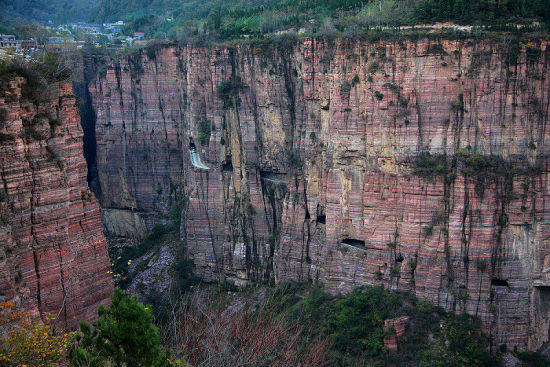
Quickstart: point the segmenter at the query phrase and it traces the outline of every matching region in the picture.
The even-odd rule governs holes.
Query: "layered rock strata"
[[[50,85],[35,89],[25,77],[14,77],[9,80],[4,80],[0,97],[0,175],[2,180],[0,206],[0,295],[3,300],[13,301],[18,310],[27,312],[36,320],[45,320],[48,314],[57,318],[57,325],[72,329],[76,328],[80,320],[91,320],[96,317],[99,304],[107,301],[113,290],[106,240],[103,234],[99,205],[87,185],[87,169],[82,150],[82,130],[75,97],[69,84],[63,83]]]
[[[251,280],[320,281],[332,293],[346,292],[359,285],[378,284],[411,291],[453,312],[466,311],[480,317],[493,344],[534,350],[547,341],[550,322],[550,219],[548,169],[549,74],[550,51],[547,40],[520,40],[507,37],[498,40],[446,39],[356,41],[307,39],[296,44],[260,44],[230,48],[164,47],[151,49],[120,59],[89,88],[97,118],[96,128],[98,168],[105,222],[112,237],[138,238],[154,224],[167,221],[166,212],[184,198],[181,234],[197,272],[207,280],[229,278],[241,285]],[[188,151],[191,136],[208,170],[193,169]]]

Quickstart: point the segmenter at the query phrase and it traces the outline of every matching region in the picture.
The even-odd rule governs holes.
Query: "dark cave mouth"
[[[366,241],[352,238],[346,238],[341,241],[342,245],[343,244],[358,248],[365,250],[366,250],[365,242]]]

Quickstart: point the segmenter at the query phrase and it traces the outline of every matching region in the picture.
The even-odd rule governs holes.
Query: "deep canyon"
[[[140,240],[158,223],[169,223],[168,211],[178,205],[181,210],[180,236],[196,273],[207,281],[227,279],[241,286],[253,282],[319,281],[330,294],[345,293],[358,286],[381,284],[391,289],[407,290],[449,311],[467,312],[480,318],[492,345],[535,351],[550,339],[550,197],[547,128],[550,95],[548,40],[424,38],[417,40],[334,40],[311,38],[286,44],[254,43],[228,47],[156,46],[114,60],[84,91],[82,111],[91,186],[101,207],[102,225],[96,200],[87,190],[81,131],[74,98],[66,85],[50,105],[62,127],[54,124],[53,148],[68,152],[63,170],[39,139],[31,150],[25,139],[1,144],[2,178],[7,197],[3,202],[2,234],[18,256],[2,256],[0,289],[9,299],[18,297],[39,312],[57,310],[66,303],[67,318],[86,316],[112,291],[106,246],[124,246]],[[40,112],[0,98],[0,107],[9,108],[11,123],[4,126],[3,134],[23,128],[23,117]],[[207,170],[195,167],[191,158],[191,140]],[[78,261],[78,280],[65,271],[67,262]],[[58,287],[75,289],[65,301]],[[55,129],[67,129],[63,137]]]
[[[159,221],[181,196],[185,199],[180,232],[197,274],[208,280],[232,279],[237,285],[252,281],[319,281],[332,293],[347,292],[359,285],[382,284],[391,288],[409,290],[448,310],[465,311],[480,317],[494,344],[534,350],[548,340],[550,290],[548,241],[549,237],[547,121],[549,117],[548,41],[533,40],[529,45],[519,45],[517,41],[430,39],[397,42],[305,39],[297,44],[274,46],[262,44],[230,48],[160,47],[119,59],[89,87],[95,120],[99,195],[107,237],[116,240],[138,238]],[[205,134],[196,147],[208,170],[195,169],[189,156],[189,140]]]

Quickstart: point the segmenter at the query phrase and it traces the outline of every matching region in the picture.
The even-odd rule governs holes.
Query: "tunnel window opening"
[[[346,238],[342,240],[342,244],[345,244],[350,246],[359,248],[364,249],[366,249],[365,242],[365,241],[357,239],[350,238]]]
[[[317,223],[324,224],[326,224],[326,215],[319,215],[321,216],[317,216]]]
[[[288,179],[287,174],[278,172],[270,171],[260,170],[260,176],[262,180],[268,182],[277,184],[281,184],[288,185]]]
[[[491,285],[494,286],[498,286],[509,287],[509,284],[507,280],[500,279],[496,278],[493,278],[491,281]]]
[[[222,166],[222,170],[225,172],[232,172],[233,170],[232,160],[230,159],[228,159]]]

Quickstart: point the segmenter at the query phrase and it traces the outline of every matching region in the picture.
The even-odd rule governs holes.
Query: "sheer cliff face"
[[[86,178],[87,168],[82,152],[82,132],[78,110],[69,84],[49,85],[50,90],[28,89],[26,79],[17,77],[3,85],[0,100],[1,123],[0,128],[0,173],[2,181],[0,208],[0,295],[3,300],[13,300],[17,308],[28,312],[36,319],[45,318],[47,314],[58,315],[58,324],[71,329],[77,327],[80,320],[90,320],[97,316],[97,308],[101,302],[106,302],[113,289],[106,240],[102,232],[100,209],[95,198],[88,189]]]
[[[494,344],[533,350],[547,340],[550,323],[550,218],[548,168],[549,74],[550,51],[546,41],[525,44],[514,41],[435,40],[380,42],[306,40],[290,47],[254,46],[240,49],[163,48],[120,59],[90,89],[97,118],[97,156],[106,230],[114,238],[139,237],[155,223],[167,220],[165,215],[180,194],[186,198],[180,231],[198,273],[208,279],[227,277],[241,284],[251,279],[306,280],[321,281],[331,293],[346,292],[359,285],[382,284],[392,288],[407,289],[447,309],[479,315]],[[188,151],[189,137],[198,138],[197,151],[210,171],[194,169]]]

